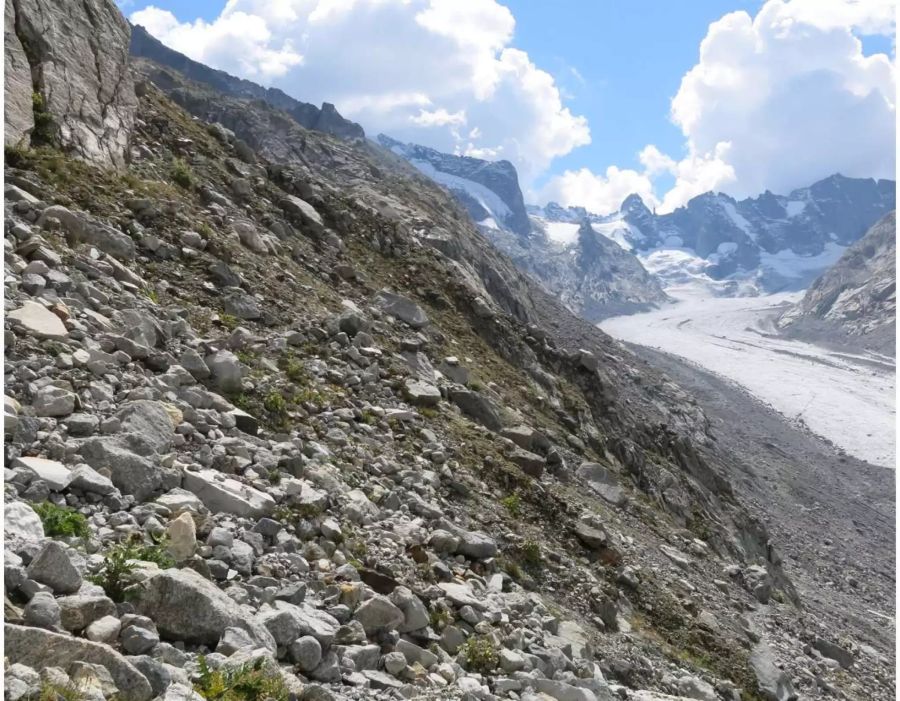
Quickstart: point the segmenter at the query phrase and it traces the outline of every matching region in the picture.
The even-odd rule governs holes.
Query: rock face
[[[777,325],[790,336],[869,349],[891,354],[895,353],[896,306],[896,212],[891,212],[876,223],[865,236],[846,250],[837,263],[816,279],[806,292],[802,300],[782,314]]]
[[[132,28],[130,51],[132,55],[150,59],[159,64],[176,70],[191,79],[209,86],[227,95],[261,100],[287,113],[301,126],[346,139],[366,137],[361,126],[341,116],[332,104],[324,102],[320,109],[314,105],[296,100],[277,88],[264,88],[252,82],[235,77],[192,60],[182,54],[167,47],[147,32],[145,28],[139,25]]]
[[[557,296],[573,312],[591,322],[597,322],[610,316],[633,313],[655,308],[669,300],[658,279],[646,270],[636,256],[597,230],[586,217],[576,226],[575,239],[570,245],[561,245],[549,238],[544,224],[536,221],[534,233],[526,243],[500,230],[485,230],[487,234],[496,245],[510,256],[520,268],[535,277],[548,291]]]
[[[119,167],[125,164],[137,104],[128,61],[129,25],[110,0],[87,0],[77,13],[51,0],[6,0],[6,83],[5,144],[26,146],[30,143],[56,143],[89,161]]]

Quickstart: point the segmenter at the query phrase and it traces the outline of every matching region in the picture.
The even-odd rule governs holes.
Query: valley
[[[619,340],[671,353],[734,382],[777,410],[793,423],[804,425],[849,454],[868,462],[886,467],[894,467],[895,377],[893,359],[874,353],[851,354],[777,336],[771,319],[787,304],[798,299],[798,293],[784,293],[759,297],[715,298],[694,290],[668,290],[675,303],[647,313],[615,317],[602,322],[599,327]]]

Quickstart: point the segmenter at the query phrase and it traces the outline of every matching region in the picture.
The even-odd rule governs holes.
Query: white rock
[[[71,470],[58,461],[36,457],[17,457],[12,462],[12,468],[22,467],[30,471],[38,478],[47,483],[52,491],[61,491],[67,487],[71,480]]]
[[[44,539],[44,531],[42,523],[36,512],[29,506],[22,502],[6,502],[4,510],[4,534],[7,539],[11,537],[19,537],[30,540]]]
[[[52,312],[42,305],[34,302],[28,301],[21,307],[7,314],[7,318],[18,320],[32,335],[44,338],[62,338],[67,336],[68,332],[61,319]]]
[[[196,494],[208,509],[214,512],[226,512],[241,516],[257,518],[270,515],[275,508],[275,500],[269,495],[209,468],[195,472],[184,472],[183,487]]]

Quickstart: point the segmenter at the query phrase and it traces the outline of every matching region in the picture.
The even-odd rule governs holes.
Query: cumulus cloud
[[[423,143],[448,152],[488,155],[513,161],[525,183],[542,173],[553,159],[591,141],[587,119],[573,114],[564,104],[554,77],[534,64],[526,53],[511,46],[515,20],[510,10],[495,0],[230,0],[215,21],[179,22],[171,13],[151,6],[129,17],[172,48],[208,65],[279,88],[299,99],[312,102],[332,101],[343,114],[362,123],[369,133],[386,132],[397,139]]]
[[[652,208],[658,204],[653,188],[653,184],[647,172],[642,173],[631,169],[620,169],[615,166],[609,166],[604,174],[597,174],[586,168],[575,170],[567,170],[562,174],[553,178],[543,190],[542,195],[545,201],[555,201],[565,206],[583,206],[596,214],[607,214],[617,211],[625,198],[632,193],[638,193],[646,204]]]
[[[855,177],[895,177],[895,67],[887,54],[864,55],[859,35],[894,32],[893,0],[768,0],[754,18],[744,11],[731,13],[711,24],[700,46],[699,62],[686,73],[671,106],[671,119],[685,135],[684,155],[676,159],[649,145],[638,155],[643,172],[624,170],[598,177],[586,170],[567,172],[550,181],[543,194],[573,203],[579,197],[587,208],[608,207],[615,180],[633,181],[646,188],[646,181],[665,173],[676,178],[673,186],[659,198],[661,211],[669,211],[706,190],[721,190],[739,198],[768,190],[784,193],[836,172]]]

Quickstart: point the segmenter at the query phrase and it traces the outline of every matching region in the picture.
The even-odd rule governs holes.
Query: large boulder
[[[40,97],[37,112],[43,116],[30,133],[32,142],[54,142],[87,160],[103,165],[122,166],[126,163],[137,104],[129,61],[130,28],[115,3],[105,0],[85,0],[79,3],[60,3],[56,0],[8,0],[6,8],[6,67],[12,70],[13,84],[7,78],[6,93],[7,105],[12,101],[13,111],[6,110],[7,143],[25,143],[29,125],[24,105],[32,103],[32,94],[36,89]],[[31,79],[26,81],[24,59],[27,63]]]
[[[459,407],[463,414],[492,431],[500,431],[503,426],[499,411],[491,400],[477,392],[460,388],[451,388],[449,395],[450,400]]]
[[[147,701],[154,696],[149,681],[127,659],[107,645],[41,629],[4,623],[4,655],[11,664],[20,664],[37,669],[53,667],[68,669],[75,663],[86,663],[99,665],[107,670],[115,683],[117,690],[116,696],[124,701]]]
[[[7,319],[16,321],[30,334],[36,337],[49,339],[66,337],[68,332],[61,319],[48,309],[39,303],[26,301],[23,306],[8,313]]]
[[[585,481],[591,489],[605,500],[617,506],[623,505],[628,498],[611,471],[599,463],[585,462],[580,465],[577,471],[577,476]]]
[[[34,509],[22,502],[13,502],[7,501],[4,508],[4,534],[7,539],[16,537],[28,540],[41,540],[44,536],[43,524]]]
[[[85,463],[98,470],[104,468],[110,470],[112,483],[124,494],[133,494],[138,501],[143,501],[163,489],[164,473],[152,444],[148,442],[139,435],[134,433],[82,439],[78,442],[78,450]]]
[[[166,639],[215,646],[227,628],[234,627],[244,629],[260,645],[274,651],[276,646],[271,634],[253,618],[252,613],[237,603],[212,583],[191,569],[167,569],[156,574],[128,589],[129,599],[140,614],[150,617],[154,621],[161,636]]]
[[[207,469],[194,472],[184,472],[183,487],[197,495],[208,509],[213,512],[224,512],[246,517],[258,518],[270,515],[275,507],[275,501],[270,495],[214,470]]]
[[[769,701],[791,701],[797,698],[790,679],[787,674],[776,665],[774,658],[767,644],[760,641],[752,651],[750,658],[750,664],[756,676],[761,696]]]
[[[171,448],[174,436],[175,425],[170,414],[162,402],[147,400],[130,401],[122,407],[117,414],[123,432],[135,433],[140,434],[155,451],[160,454],[168,452]]]
[[[419,305],[406,297],[382,289],[378,294],[375,301],[378,307],[388,314],[416,329],[426,326],[429,320],[426,313]]]

